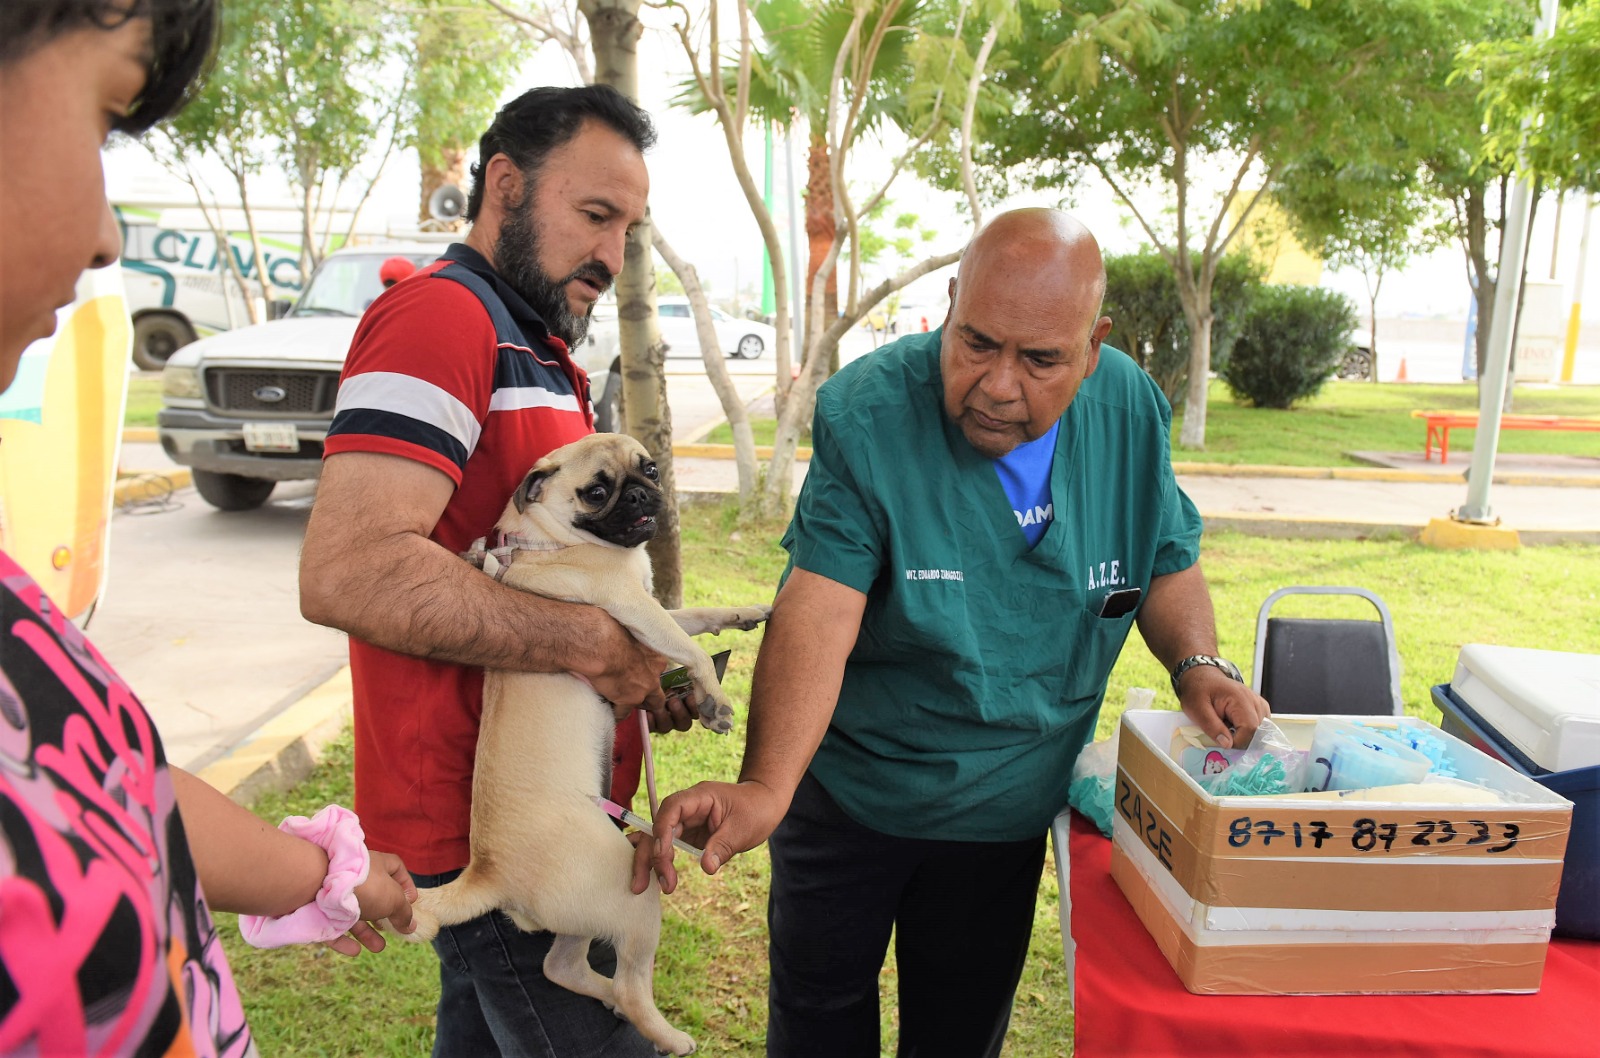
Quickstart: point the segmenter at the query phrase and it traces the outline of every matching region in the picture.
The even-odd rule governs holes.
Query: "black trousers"
[[[1045,836],[1018,842],[965,842],[898,838],[879,833],[848,817],[808,772],[797,791],[788,814],[769,840],[773,877],[768,911],[771,973],[767,1054],[772,1058],[878,1058],[880,1051],[879,975],[893,930],[899,981],[899,1058],[986,1058],[999,1055],[1029,943],[1045,851]]]

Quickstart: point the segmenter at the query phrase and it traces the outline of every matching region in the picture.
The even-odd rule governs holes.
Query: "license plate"
[[[243,428],[243,439],[247,450],[255,452],[298,452],[300,447],[296,427],[294,423],[244,423]]]

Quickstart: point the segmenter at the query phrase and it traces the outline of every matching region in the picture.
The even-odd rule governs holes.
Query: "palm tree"
[[[806,212],[808,262],[803,292],[806,333],[802,348],[808,347],[814,280],[829,254],[837,228],[825,110],[835,60],[851,26],[855,11],[853,0],[766,0],[750,8],[765,45],[752,62],[748,100],[751,113],[781,128],[804,120],[808,130]],[[860,131],[879,129],[884,121],[899,125],[906,117],[906,96],[914,78],[910,45],[926,6],[923,0],[877,0],[864,28],[863,37],[888,20],[864,99]],[[709,107],[693,80],[686,82],[673,102],[699,114]],[[831,320],[839,315],[837,269],[827,275],[824,292],[824,319]],[[723,75],[730,96],[736,87],[738,68],[730,67]]]

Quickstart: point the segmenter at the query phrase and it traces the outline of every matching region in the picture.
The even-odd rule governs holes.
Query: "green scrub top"
[[[1050,479],[1054,521],[1036,547],[1029,549],[991,459],[978,454],[944,413],[939,359],[941,331],[901,339],[848,365],[819,390],[813,426],[813,455],[784,544],[791,564],[867,594],[863,624],[846,665],[839,701],[810,770],[845,811],[863,825],[896,836],[982,841],[1016,841],[1041,834],[1066,802],[1072,762],[1093,733],[1106,681],[1136,615],[1098,617],[1103,598],[1113,590],[1148,589],[1151,578],[1188,569],[1198,558],[1201,521],[1192,503],[1177,486],[1170,465],[1170,409],[1159,389],[1129,357],[1108,346],[1062,418]]]

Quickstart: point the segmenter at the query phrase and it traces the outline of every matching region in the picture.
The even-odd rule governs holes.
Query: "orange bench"
[[[1425,420],[1427,427],[1425,461],[1431,461],[1432,450],[1437,443],[1441,453],[1441,465],[1448,461],[1450,429],[1455,428],[1475,429],[1478,424],[1478,413],[1467,411],[1433,411],[1413,410],[1412,417]],[[1502,415],[1500,422],[1501,429],[1591,432],[1600,432],[1600,420],[1550,415]]]

